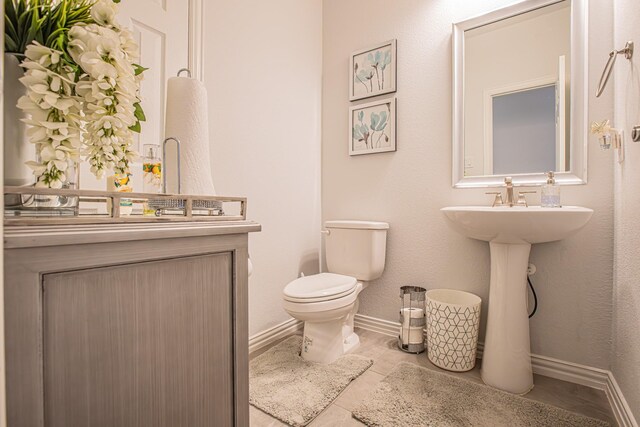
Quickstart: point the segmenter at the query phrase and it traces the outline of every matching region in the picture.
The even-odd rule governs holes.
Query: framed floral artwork
[[[358,155],[396,151],[396,105],[397,99],[395,97],[350,107],[349,127],[350,131],[349,140],[349,155]]]
[[[352,53],[350,59],[350,101],[362,99],[384,94],[392,93],[396,91],[396,39],[375,46],[357,51]]]

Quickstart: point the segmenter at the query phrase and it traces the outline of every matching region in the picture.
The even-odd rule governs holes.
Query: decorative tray
[[[122,192],[4,186],[4,225],[27,225],[78,224],[140,222],[231,221],[246,220],[246,198],[238,197]]]

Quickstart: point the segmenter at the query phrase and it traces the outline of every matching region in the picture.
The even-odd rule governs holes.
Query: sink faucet
[[[509,207],[513,207],[514,203],[513,190],[513,184],[512,177],[505,177],[505,180],[504,180],[506,188],[506,199],[503,203],[509,206]]]
[[[506,177],[504,181],[505,182],[506,192],[504,200],[501,192],[489,192],[485,193],[495,195],[495,198],[492,207],[501,206],[507,206],[511,207],[516,206],[521,206],[528,207],[528,205],[524,194],[529,193],[535,193],[535,191],[526,191],[518,192],[517,200],[514,201],[514,189],[512,177]]]

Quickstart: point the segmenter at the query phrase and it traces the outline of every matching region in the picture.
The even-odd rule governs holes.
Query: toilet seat
[[[319,301],[307,302],[302,302],[294,301],[285,298],[283,301],[283,306],[287,312],[291,314],[296,313],[294,317],[299,318],[305,314],[317,314],[324,318],[331,319],[332,317],[331,313],[335,313],[349,307],[353,307],[357,299],[361,289],[361,286],[357,286],[352,292],[344,296]],[[348,311],[339,315],[343,316],[346,315]]]
[[[343,298],[355,292],[357,287],[358,282],[356,278],[349,276],[332,273],[321,273],[316,275],[307,276],[296,279],[288,284],[283,290],[283,294],[285,301],[300,303],[311,303],[327,301]]]

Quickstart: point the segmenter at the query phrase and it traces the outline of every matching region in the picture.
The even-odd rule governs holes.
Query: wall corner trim
[[[188,7],[189,32],[188,35],[188,67],[191,72],[192,77],[202,82],[204,79],[204,25],[203,21],[204,13],[204,0],[189,0]]]
[[[638,423],[633,414],[612,372],[608,371],[607,382],[605,392],[615,415],[618,424],[622,427],[638,427]]]

